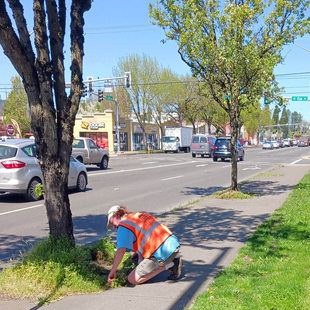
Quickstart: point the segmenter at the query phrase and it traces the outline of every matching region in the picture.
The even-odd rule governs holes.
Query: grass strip
[[[90,246],[80,246],[72,247],[70,241],[65,238],[58,240],[54,240],[51,237],[43,241],[37,243],[30,252],[26,254],[22,260],[12,267],[4,269],[0,274],[0,295],[13,298],[28,298],[26,297],[38,298],[38,303],[42,305],[47,302],[60,298],[62,296],[79,293],[93,293],[108,289],[107,278],[112,265],[116,249],[109,239],[101,239],[97,244]],[[134,266],[129,253],[126,254],[118,271],[118,278],[114,280],[112,287],[127,286],[127,275]]]
[[[310,309],[310,214],[309,210],[310,202],[310,174],[307,174],[295,188],[285,202],[264,224],[260,225],[256,231],[241,250],[232,264],[218,275],[207,291],[198,296],[191,310],[222,309],[278,309]]]

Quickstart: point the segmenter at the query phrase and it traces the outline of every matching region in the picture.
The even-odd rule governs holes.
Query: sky
[[[164,44],[160,41],[165,38],[163,30],[159,27],[151,24],[148,15],[148,1],[138,0],[116,0],[112,1],[100,0],[94,0],[91,10],[85,13],[85,34],[83,80],[90,76],[94,78],[107,78],[113,76],[112,71],[119,61],[123,58],[133,54],[146,55],[156,59],[161,66],[169,68],[178,75],[190,74],[190,70],[180,57],[177,51],[177,44],[172,41],[168,41]],[[309,101],[297,102],[289,101],[287,109],[303,114],[303,119],[310,122],[310,35],[308,35],[283,48],[283,53],[285,60],[274,69],[280,86],[285,87],[285,91],[281,94],[288,99],[294,96],[308,96]],[[0,46],[0,93],[1,99],[5,99],[10,90],[11,78],[18,75]],[[30,33],[33,25],[32,0],[21,1],[24,7]],[[69,69],[70,53],[69,44],[65,44],[66,81],[70,82],[70,73]],[[69,40],[69,32],[66,36]]]

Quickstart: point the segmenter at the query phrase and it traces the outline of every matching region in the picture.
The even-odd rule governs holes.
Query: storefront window
[[[121,132],[119,133],[120,141],[120,151],[128,151],[128,136],[127,132]],[[114,146],[115,152],[117,149],[117,136],[115,132],[113,132],[114,142]]]
[[[143,142],[143,134],[139,133],[134,133],[133,136],[133,150],[136,151],[141,150],[145,150],[145,148]],[[158,142],[157,135],[155,134],[146,134],[147,144],[147,145],[150,149],[154,150],[158,149]]]
[[[109,148],[108,139],[108,133],[104,132],[80,132],[80,136],[83,137],[87,137],[92,139],[96,144],[98,146],[101,148],[107,149]]]

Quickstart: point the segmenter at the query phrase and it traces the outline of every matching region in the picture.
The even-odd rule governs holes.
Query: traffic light
[[[125,87],[127,88],[131,88],[131,72],[125,72]]]
[[[98,102],[102,102],[103,100],[103,91],[102,90],[98,90]]]
[[[93,91],[93,77],[87,77],[88,85],[88,89],[89,93],[92,93]]]
[[[266,94],[264,97],[264,104],[267,105],[270,103],[269,98],[266,97]]]
[[[82,97],[86,97],[87,95],[87,85],[83,84],[82,93]]]

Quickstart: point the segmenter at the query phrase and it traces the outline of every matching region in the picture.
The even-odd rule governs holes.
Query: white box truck
[[[180,151],[189,152],[190,152],[190,148],[192,135],[192,128],[188,127],[175,127],[169,128],[168,126],[165,130],[165,135],[163,138],[163,149],[165,153],[170,152],[174,152],[176,153]]]

